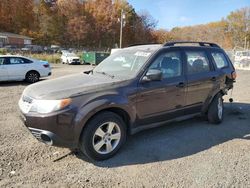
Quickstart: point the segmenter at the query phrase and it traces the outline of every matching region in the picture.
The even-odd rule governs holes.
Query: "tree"
[[[164,43],[175,40],[175,39],[174,35],[170,32],[166,30],[162,29],[158,29],[160,30],[156,30],[152,32],[153,37],[155,42],[163,44]]]
[[[246,7],[236,11],[232,12],[228,15],[226,20],[228,23],[228,32],[230,32],[232,34],[234,46],[239,46],[244,47],[244,41],[246,40],[250,40],[250,7]]]
[[[11,2],[8,0],[1,0],[0,3],[0,27],[2,31],[7,31],[11,32],[18,33],[23,29],[34,29],[34,16],[33,12],[34,2],[33,0],[12,0]]]
[[[86,38],[91,31],[90,29],[90,25],[87,22],[86,17],[82,16],[78,17],[75,17],[69,20],[67,27],[67,33],[69,40],[72,44],[77,44],[78,48],[79,47],[84,44]]]

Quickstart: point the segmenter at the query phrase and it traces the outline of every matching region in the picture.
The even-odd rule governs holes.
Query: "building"
[[[28,45],[32,44],[32,38],[25,36],[20,35],[6,32],[0,32],[0,47],[2,47],[8,45],[19,47],[25,47],[23,46]]]

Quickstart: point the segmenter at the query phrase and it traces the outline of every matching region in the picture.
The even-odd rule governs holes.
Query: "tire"
[[[26,79],[25,80],[29,83],[33,83],[38,82],[40,78],[40,74],[38,72],[34,71],[29,71],[26,75]]]
[[[217,94],[212,101],[209,107],[208,112],[208,121],[211,123],[215,124],[219,124],[223,121],[224,111],[224,106],[222,96],[221,94]]]
[[[93,117],[84,129],[80,141],[80,149],[88,158],[92,160],[97,161],[105,160],[111,157],[118,152],[118,151],[125,142],[126,140],[126,126],[124,122],[121,117],[114,113],[106,111],[107,112],[102,112]]]

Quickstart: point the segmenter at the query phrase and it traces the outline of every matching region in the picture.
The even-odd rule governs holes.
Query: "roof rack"
[[[199,44],[201,46],[207,46],[220,48],[220,46],[214,43],[207,42],[203,42],[189,41],[175,41],[173,42],[168,42],[163,45],[164,46],[174,46],[176,44]]]
[[[135,44],[128,45],[128,47],[138,46],[143,45],[162,45],[158,43],[137,43]]]

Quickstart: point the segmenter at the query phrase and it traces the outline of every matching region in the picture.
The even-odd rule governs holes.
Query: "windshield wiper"
[[[103,71],[95,71],[96,73],[103,74],[103,75],[111,77],[113,79],[115,76],[107,73]]]

